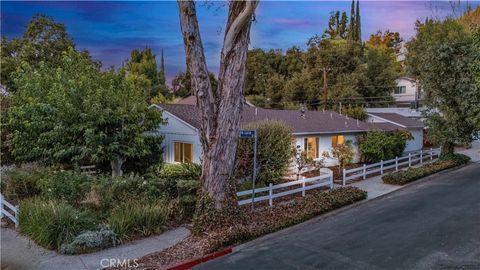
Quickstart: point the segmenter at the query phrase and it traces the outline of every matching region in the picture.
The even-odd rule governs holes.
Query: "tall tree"
[[[360,1],[358,0],[357,0],[355,16],[355,40],[359,42],[363,41],[362,40],[361,35],[361,26],[360,9],[359,5]]]
[[[149,108],[142,90],[136,87],[121,73],[117,74],[111,70],[103,73],[88,57],[71,49],[62,54],[61,66],[54,67],[41,63],[37,68],[25,63],[16,73],[15,80],[18,90],[13,99],[12,109],[8,112],[9,128],[13,130],[12,153],[17,161],[33,161],[49,163],[78,164],[111,162],[112,175],[122,175],[122,164],[128,159],[149,155],[151,150],[149,142],[145,137],[145,132],[155,129],[162,122],[159,112]]]
[[[444,21],[428,21],[424,24],[419,26],[416,35],[409,44],[409,52],[406,59],[407,71],[420,80],[426,95],[425,102],[429,108],[435,108],[427,112],[427,124],[429,128],[429,139],[436,143],[442,144],[442,154],[447,155],[453,153],[453,147],[455,143],[470,143],[472,139],[478,135],[479,127],[475,123],[478,111],[478,105],[480,101],[480,90],[476,84],[473,70],[475,58],[479,56],[470,32],[456,20],[448,19]]]
[[[160,86],[161,86],[160,82],[159,73],[157,73],[157,66],[156,57],[148,47],[141,51],[137,49],[132,50],[130,57],[126,62],[125,66],[128,76],[133,80],[139,80],[142,82],[137,84],[139,86],[143,86],[147,94],[147,98],[149,99],[159,94]],[[144,81],[148,80],[148,82]]]
[[[166,86],[166,79],[165,70],[164,55],[163,48],[161,51],[161,55],[160,70],[158,74],[159,85]]]
[[[21,37],[10,41],[6,38],[2,36],[1,68],[1,84],[5,86],[9,92],[15,92],[16,88],[13,82],[13,74],[23,61],[28,62],[31,66],[36,67],[42,62],[51,66],[59,66],[61,61],[62,52],[66,51],[71,47],[76,47],[66,30],[65,26],[61,23],[56,22],[50,17],[39,14],[34,16],[27,26],[25,31]]]
[[[383,32],[379,30],[376,34],[372,34],[366,43],[371,46],[382,48],[389,49],[396,54],[400,52],[401,46],[402,41],[403,43],[403,37],[402,39],[399,32],[391,32],[387,30]]]
[[[220,69],[218,79],[219,83],[215,92],[210,82],[196,14],[195,3],[191,1],[178,1],[181,28],[185,47],[187,65],[192,77],[192,87],[195,92],[202,122],[200,130],[200,137],[203,152],[202,177],[202,190],[208,194],[214,201],[217,208],[222,208],[227,179],[234,174],[234,165],[241,112],[243,108],[244,100],[243,90],[250,29],[251,24],[258,1],[230,1],[229,10],[222,50],[220,57]]]
[[[348,21],[346,12],[345,12],[336,11],[331,13],[327,29],[325,31],[323,36],[324,38],[335,39],[343,39],[347,38],[347,27]]]
[[[355,40],[355,5],[354,0],[352,0],[350,14],[350,20],[348,34],[348,39],[351,40]]]

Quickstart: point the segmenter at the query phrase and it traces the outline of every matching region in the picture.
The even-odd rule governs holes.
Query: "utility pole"
[[[323,109],[326,110],[327,110],[327,97],[328,99],[327,91],[328,93],[327,86],[328,88],[327,81],[327,68],[325,67],[323,67],[323,104]]]

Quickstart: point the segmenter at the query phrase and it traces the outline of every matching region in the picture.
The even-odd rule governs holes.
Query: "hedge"
[[[387,184],[398,185],[404,185],[408,183],[449,168],[451,168],[468,163],[470,159],[469,157],[461,154],[455,154],[454,156],[450,156],[447,158],[443,158],[430,164],[428,164],[422,167],[412,168],[405,170],[394,172],[387,174],[382,177],[383,182]]]

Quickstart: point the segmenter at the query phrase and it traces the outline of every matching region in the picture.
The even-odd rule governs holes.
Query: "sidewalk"
[[[133,259],[141,257],[153,252],[160,251],[172,246],[186,238],[191,233],[188,229],[181,227],[166,232],[160,235],[126,243],[126,244],[92,253],[79,255],[62,255],[38,246],[12,229],[5,228],[1,228],[1,243],[0,247],[1,259],[1,270],[24,270],[32,269],[59,270],[70,269],[81,270],[100,269],[104,266],[108,266],[108,260],[112,259],[121,261],[126,260],[131,260],[130,264],[134,264]]]
[[[462,154],[466,155],[470,157],[472,162],[479,162],[480,160],[480,141],[474,141],[473,143],[472,141],[472,146],[470,149],[460,148],[456,148],[455,151]]]

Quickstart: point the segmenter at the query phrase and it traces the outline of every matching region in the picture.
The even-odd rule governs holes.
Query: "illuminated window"
[[[319,138],[317,137],[309,137],[304,139],[304,150],[306,153],[308,158],[312,158],[314,159],[319,157]]]
[[[174,142],[174,161],[176,162],[185,163],[192,162],[193,150],[193,145],[189,143]]]
[[[332,136],[332,147],[340,144],[344,144],[344,136],[342,135],[335,135],[337,136]]]

